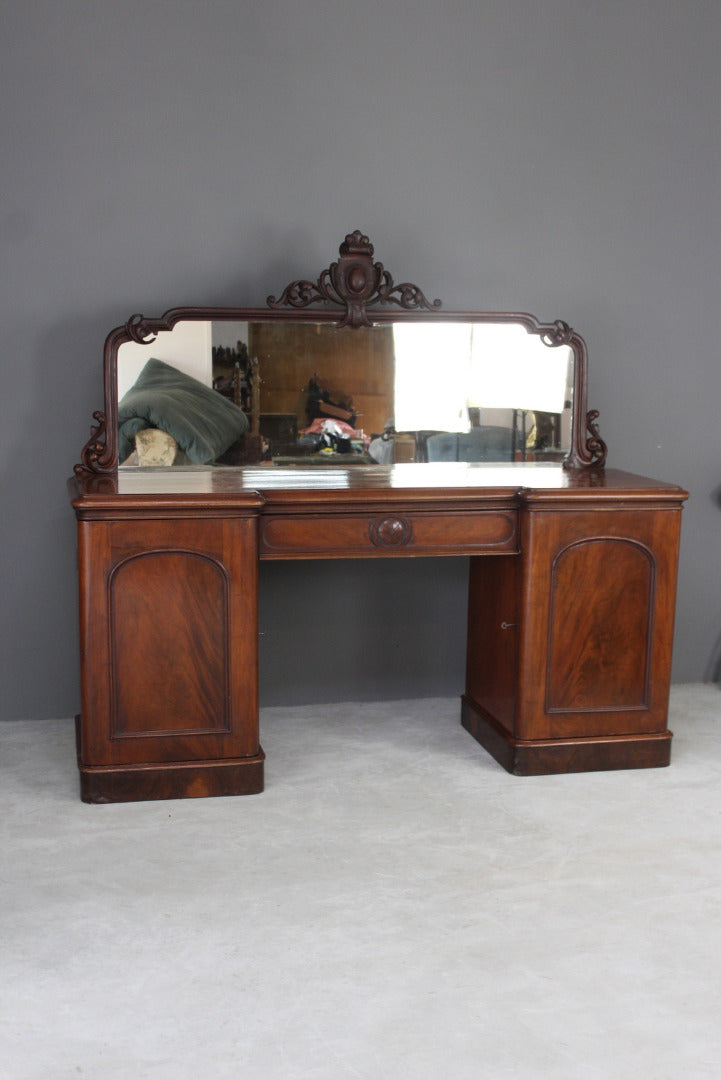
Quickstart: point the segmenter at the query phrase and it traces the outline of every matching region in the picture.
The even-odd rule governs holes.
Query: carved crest
[[[339,260],[323,270],[315,283],[301,279],[291,282],[277,300],[273,295],[267,298],[268,307],[275,309],[284,306],[303,308],[315,303],[328,303],[345,307],[345,314],[337,325],[355,328],[371,324],[366,309],[374,305],[394,304],[406,310],[438,309],[442,302],[437,299],[430,303],[417,285],[407,282],[395,285],[391,275],[380,262],[373,262],[374,248],[367,236],[356,230],[345,238],[339,249]]]

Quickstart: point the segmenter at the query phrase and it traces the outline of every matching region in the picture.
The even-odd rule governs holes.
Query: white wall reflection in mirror
[[[188,322],[181,323],[173,331],[159,334],[157,340],[146,345],[133,342],[123,343],[118,352],[118,400],[122,399],[135,383],[148,359],[155,357],[164,361],[207,386],[212,386],[212,368],[211,353],[213,324],[206,322]]]
[[[562,414],[568,397],[571,351],[567,346],[548,350],[536,335],[529,335],[523,326],[483,323],[429,324],[394,324],[395,366],[395,423],[398,430],[429,429],[463,432],[470,429],[469,408],[533,411]]]

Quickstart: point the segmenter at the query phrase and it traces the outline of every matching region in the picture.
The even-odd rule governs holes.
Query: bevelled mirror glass
[[[182,320],[147,344],[125,342],[117,355],[118,453],[120,467],[144,465],[334,464],[351,465],[436,461],[562,461],[570,451],[574,375],[573,353],[568,345],[550,348],[519,324],[465,321],[389,321],[353,329],[322,321]],[[203,437],[193,437],[186,412],[197,409]],[[163,436],[146,437],[147,430],[162,430]],[[236,427],[231,421],[233,409],[240,413]],[[165,390],[167,400],[159,407],[158,395]]]

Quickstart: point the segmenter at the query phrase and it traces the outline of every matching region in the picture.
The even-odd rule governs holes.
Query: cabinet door
[[[665,732],[667,718],[680,520],[680,509],[601,509],[583,512],[532,510],[525,516],[522,539],[523,557],[519,651],[519,692],[514,734],[517,739],[555,739]]]
[[[258,754],[257,651],[257,532],[255,518],[174,519],[86,521],[79,524],[81,595],[81,641],[83,676],[80,756],[85,765],[106,765],[236,758]]]

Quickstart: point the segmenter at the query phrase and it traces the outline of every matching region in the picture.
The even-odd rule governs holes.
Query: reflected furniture
[[[512,429],[488,425],[481,427],[471,428],[469,432],[449,432],[437,433],[426,439],[428,461],[514,461],[514,433]]]
[[[365,237],[356,231],[341,245],[340,256],[315,282],[295,281],[266,310],[177,308],[156,320],[135,316],[108,336],[105,353],[105,403],[69,485],[78,524],[82,700],[76,728],[82,799],[97,802],[257,793],[263,789],[263,759],[259,730],[257,617],[259,560],[443,557],[470,557],[466,674],[460,717],[465,728],[510,772],[520,775],[661,766],[669,763],[671,738],[667,720],[681,509],[687,495],[679,486],[605,468],[606,449],[586,402],[587,355],[584,340],[564,323],[542,324],[529,314],[441,312],[414,284],[395,285]],[[434,334],[441,326],[512,325],[539,341],[542,351],[568,350],[570,376],[565,457],[468,461],[430,460],[389,465],[329,463],[326,468],[274,459],[243,466],[118,467],[118,355],[125,342],[151,346],[180,323],[266,323],[269,334],[300,324],[321,339],[331,327],[339,350],[367,326],[415,326]],[[427,436],[458,442],[472,433],[470,428]]]

